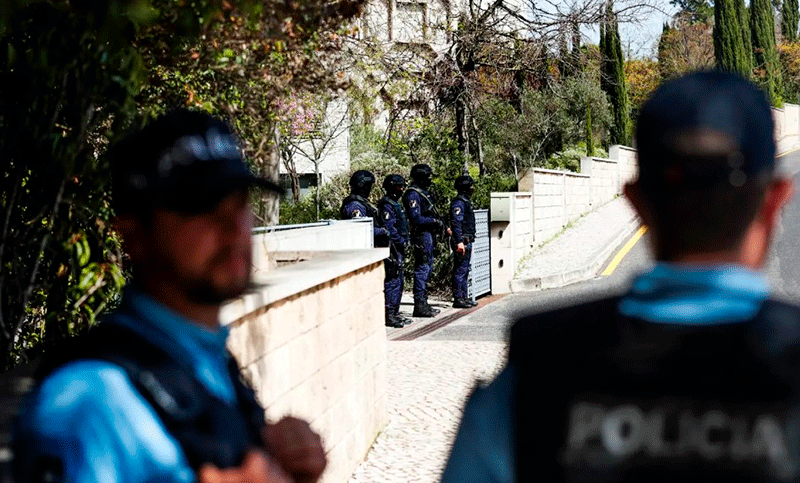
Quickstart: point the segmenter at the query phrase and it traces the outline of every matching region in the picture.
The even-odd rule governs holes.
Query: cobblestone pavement
[[[501,369],[505,359],[507,343],[501,342],[436,341],[389,341],[388,346],[388,390],[389,422],[373,446],[364,462],[360,464],[349,483],[410,482],[429,483],[438,482],[455,436],[465,400],[478,379],[485,381],[491,380]]]

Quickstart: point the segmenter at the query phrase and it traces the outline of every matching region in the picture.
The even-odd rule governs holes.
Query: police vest
[[[466,238],[470,241],[475,241],[476,227],[474,211],[470,199],[460,193],[454,200],[460,200],[464,202],[464,217],[461,226],[462,236]]]
[[[516,481],[676,482],[695,481],[799,481],[800,469],[800,420],[795,410],[800,380],[800,309],[775,301],[767,301],[752,321],[717,325],[656,324],[624,317],[616,311],[620,298],[612,298],[534,316],[517,322],[512,329],[509,360],[519,370],[514,405]]]
[[[401,203],[385,195],[378,203],[378,208],[383,211],[385,206],[390,205],[396,217],[395,228],[401,237],[406,241],[408,237],[408,221],[403,207]]]
[[[343,200],[340,210],[340,215],[343,220],[347,218],[345,211],[346,206],[355,200],[365,206],[367,213],[364,215],[372,218],[376,226],[383,226],[382,221],[378,215],[377,209],[362,196],[351,194]]]
[[[230,357],[229,371],[236,392],[237,406],[230,405],[209,392],[194,376],[191,368],[183,361],[179,361],[130,330],[110,323],[103,323],[93,328],[86,334],[68,341],[55,353],[46,357],[37,372],[36,379],[40,381],[60,366],[79,359],[96,359],[108,361],[122,368],[134,386],[155,411],[170,434],[175,437],[185,453],[189,465],[197,472],[203,464],[210,463],[220,468],[239,466],[250,448],[263,446],[261,431],[265,424],[264,411],[256,400],[254,392],[242,379],[236,361]]]
[[[407,199],[406,195],[412,190],[420,195],[420,212],[422,216],[431,218],[440,219],[440,218],[433,204],[434,202],[432,194],[412,184],[406,191],[403,198],[405,204],[407,204]],[[432,230],[419,227],[411,223],[411,231],[412,235],[417,235],[422,232],[429,231]],[[409,210],[409,205],[404,207]]]

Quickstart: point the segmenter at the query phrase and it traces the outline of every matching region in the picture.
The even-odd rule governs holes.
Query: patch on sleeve
[[[417,206],[417,201],[415,199],[411,199],[409,205],[411,208],[416,208]]]
[[[455,207],[454,212],[455,215],[459,215],[461,213],[461,209],[459,207]]]
[[[390,214],[387,210],[385,213],[384,211],[384,218],[387,220],[391,219],[390,218]]]

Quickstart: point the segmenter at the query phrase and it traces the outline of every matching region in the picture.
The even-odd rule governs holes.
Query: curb
[[[564,272],[538,277],[530,277],[523,279],[512,279],[510,286],[511,293],[556,288],[595,278],[603,263],[642,225],[638,217],[634,216],[618,233],[613,240],[594,255],[587,264],[580,268]]]

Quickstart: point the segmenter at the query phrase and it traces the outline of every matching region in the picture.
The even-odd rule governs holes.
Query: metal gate
[[[476,232],[475,242],[473,243],[470,270],[468,278],[468,299],[473,300],[477,297],[491,292],[491,268],[489,218],[489,209],[475,210]]]

